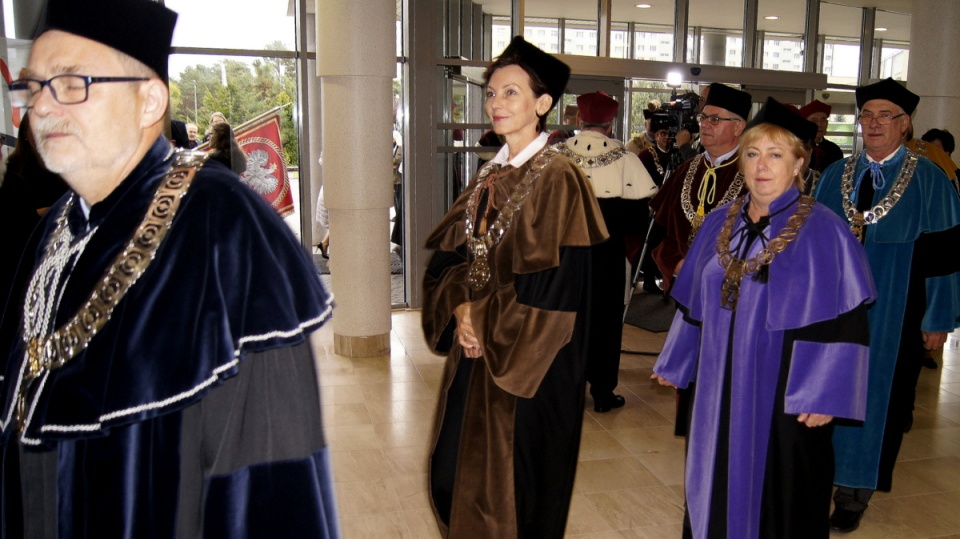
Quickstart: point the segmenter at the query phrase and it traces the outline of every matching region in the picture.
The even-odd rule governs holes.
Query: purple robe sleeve
[[[663,349],[654,367],[654,372],[680,388],[686,388],[695,378],[700,346],[700,327],[684,316],[682,310],[677,310]]]

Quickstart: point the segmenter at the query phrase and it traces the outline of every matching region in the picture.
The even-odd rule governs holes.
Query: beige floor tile
[[[421,380],[415,381],[390,383],[392,382],[364,384],[359,385],[364,397],[367,402],[383,402],[403,400],[435,400],[437,396],[436,392],[432,390]]]
[[[674,435],[674,426],[640,428],[614,429],[609,432],[633,454],[638,454],[654,452],[679,451],[684,451],[684,438]]]
[[[638,460],[649,470],[656,476],[659,481],[665,485],[682,485],[684,482],[685,458],[685,452],[681,450],[675,451],[651,453],[644,453],[637,455]]]
[[[439,539],[441,537],[436,519],[431,509],[423,510],[403,511],[403,515],[408,528],[411,532],[413,537],[417,539]]]
[[[379,479],[348,481],[339,481],[335,483],[336,494],[338,502],[340,515],[344,517],[387,513],[396,512],[401,510],[400,502],[395,493],[394,489],[389,486],[386,479]]]
[[[405,516],[402,512],[393,512],[391,513],[380,513],[341,517],[342,537],[352,539],[417,539],[421,536],[415,534],[408,528]]]
[[[592,415],[600,425],[609,430],[617,429],[653,427],[670,425],[671,421],[663,416],[649,405],[641,401],[632,401],[623,407],[601,414],[594,413],[591,406],[587,408],[587,413]]]
[[[578,463],[575,484],[577,491],[586,494],[627,489],[658,486],[662,485],[657,478],[634,457],[582,461]]]
[[[613,491],[605,491],[588,494],[586,496],[603,518],[616,530],[629,530],[648,527],[659,526],[665,523],[682,523],[683,513],[682,500],[676,497],[670,489],[665,487],[656,488],[636,488]]]
[[[396,401],[374,402],[367,402],[365,406],[373,424],[409,422],[428,422],[432,425],[436,409],[436,400],[398,400]]]
[[[399,476],[419,474],[426,474],[428,469],[428,459],[431,447],[429,443],[422,446],[388,447],[383,448],[383,454],[386,462],[390,469],[391,476]]]
[[[364,403],[353,403],[351,404],[336,404],[327,406],[323,409],[324,415],[324,424],[327,426],[352,426],[373,424],[371,416],[368,412],[367,407]]]
[[[332,386],[324,386],[320,388],[321,401],[324,406],[331,405],[361,403],[365,402],[364,396],[360,389],[359,383],[354,385]]]
[[[427,474],[421,474],[419,475],[412,475],[392,477],[387,480],[388,484],[393,488],[401,505],[404,510],[431,510],[430,501],[428,495]]]
[[[329,446],[332,451],[348,451],[370,449],[380,449],[380,441],[375,430],[373,425],[363,425],[359,426],[348,426],[336,427],[338,426],[325,427],[325,434]]]
[[[956,534],[960,528],[960,513],[957,509],[960,505],[960,489],[952,491],[878,501],[870,504],[885,513],[890,515],[909,528],[917,533],[917,537],[935,537],[948,534]]]
[[[583,432],[581,438],[579,456],[579,461],[589,460],[604,459],[630,456],[630,452],[608,432],[604,430]]]
[[[434,426],[433,421],[410,421],[406,422],[384,423],[373,425],[382,447],[427,447],[432,441]]]
[[[655,525],[650,527],[636,528],[621,531],[619,536],[625,539],[676,539],[682,537],[682,523],[673,524]]]
[[[612,532],[613,528],[607,522],[596,509],[594,505],[588,501],[586,497],[582,494],[574,493],[572,499],[565,532],[565,537],[590,537],[594,534],[600,532]]]
[[[339,481],[356,481],[388,478],[394,475],[389,463],[380,449],[369,449],[367,450],[339,451],[331,451],[331,457],[335,478]]]

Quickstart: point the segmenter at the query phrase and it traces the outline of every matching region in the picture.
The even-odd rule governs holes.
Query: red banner
[[[294,212],[293,197],[282,148],[280,124],[280,108],[237,127],[234,131],[235,138],[246,156],[247,168],[239,179],[259,194],[284,218]]]

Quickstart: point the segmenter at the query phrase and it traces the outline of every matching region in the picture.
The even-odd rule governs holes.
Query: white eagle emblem
[[[274,174],[277,168],[275,164],[269,164],[269,154],[264,150],[255,150],[248,155],[246,171],[241,176],[241,181],[247,185],[260,195],[269,194],[274,192],[279,184],[280,180]]]

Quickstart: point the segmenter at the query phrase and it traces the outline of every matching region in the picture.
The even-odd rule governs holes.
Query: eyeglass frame
[[[865,117],[863,113],[857,114],[857,120],[862,126],[870,125],[874,122],[881,126],[890,125],[894,119],[907,115],[905,112],[895,115],[886,115],[882,114]],[[886,120],[884,122],[880,119]]]
[[[718,115],[705,115],[701,113],[697,115],[697,120],[699,124],[703,124],[705,122],[715,127],[719,125],[721,121],[745,121],[740,118],[736,117],[732,118],[725,118]]]
[[[84,103],[89,99],[89,89],[91,84],[101,83],[122,82],[143,82],[151,79],[144,77],[97,77],[74,74],[60,74],[45,80],[29,78],[22,78],[11,82],[7,85],[11,98],[11,104],[19,108],[32,108],[31,102],[35,100],[42,92],[45,87],[49,88],[51,95],[57,103],[64,105],[72,105]],[[81,101],[65,102],[60,99],[52,84],[55,79],[70,77],[82,80],[84,84],[84,96]],[[30,90],[27,84],[31,82],[38,83],[40,86],[39,90],[29,95],[23,105],[16,105],[14,96],[15,92],[22,92]],[[23,88],[15,88],[19,85],[23,85]]]

